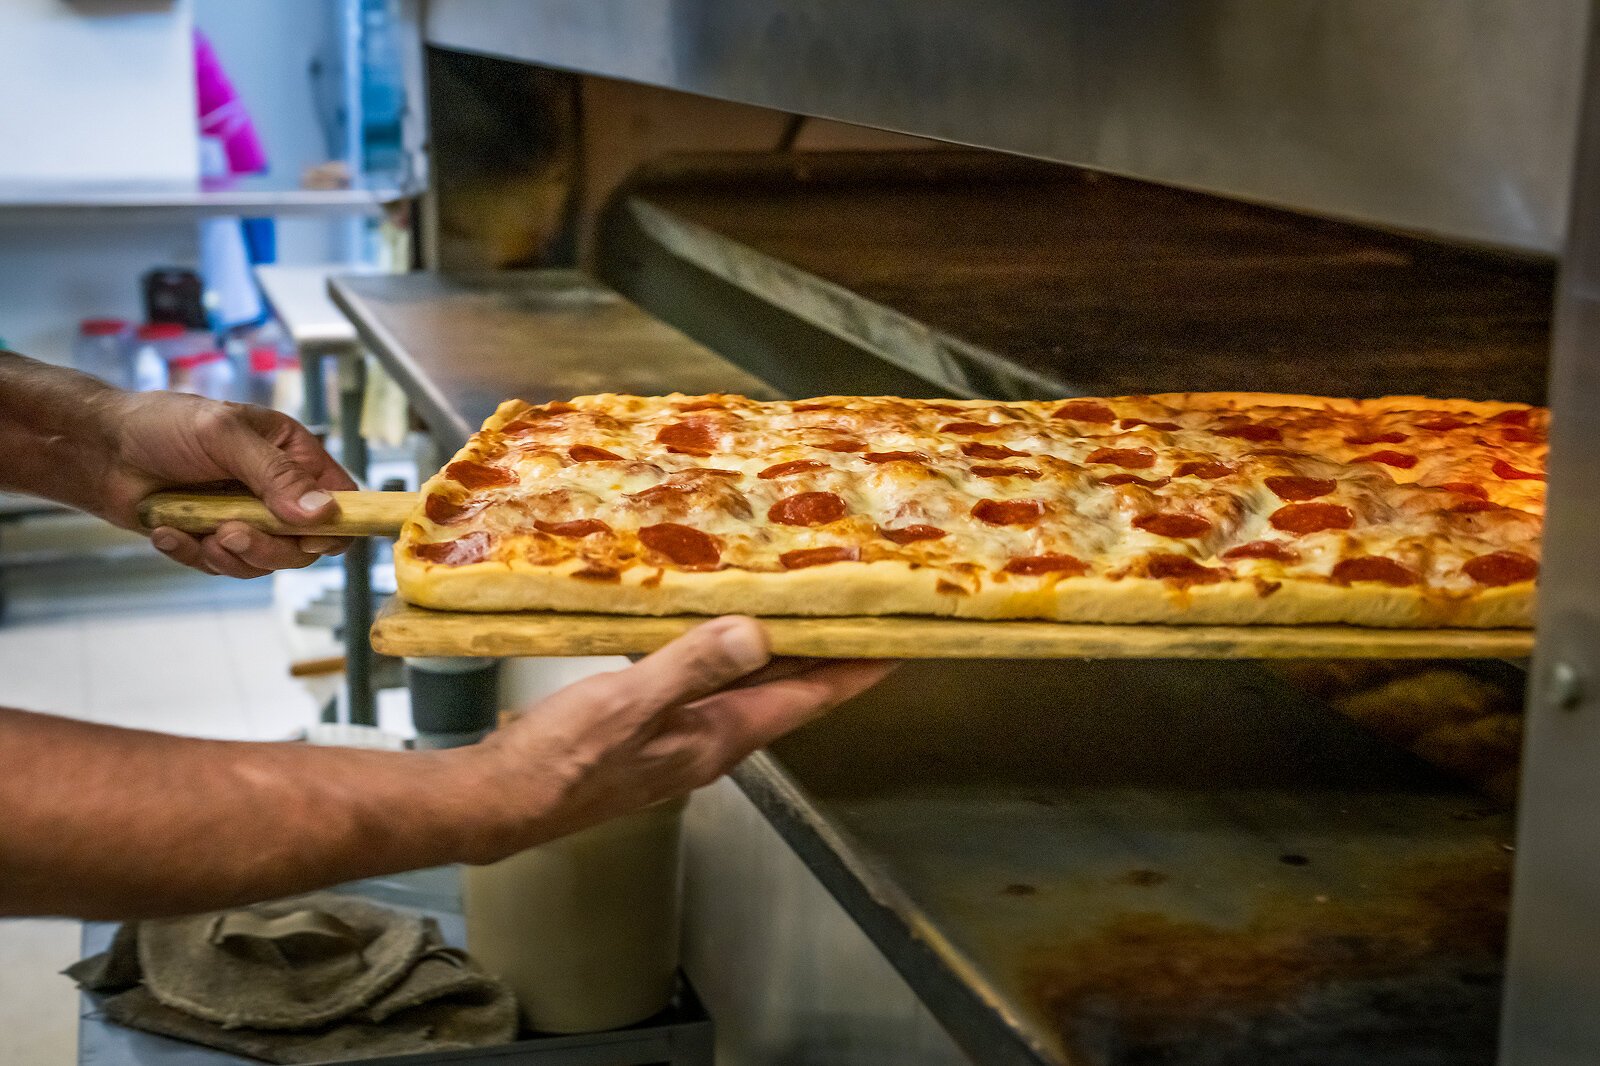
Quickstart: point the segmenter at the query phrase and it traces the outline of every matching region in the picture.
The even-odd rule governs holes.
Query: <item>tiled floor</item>
[[[286,671],[292,655],[307,655],[305,648],[293,648],[281,619],[286,605],[272,606],[272,586],[265,581],[246,584],[183,576],[158,559],[152,566],[123,565],[113,576],[92,567],[11,582],[11,619],[0,627],[0,705],[188,735],[241,739],[283,739],[313,723],[318,699]],[[76,1062],[77,995],[59,970],[77,957],[79,929],[75,921],[0,920],[0,1066],[66,1066]],[[279,598],[323,582],[316,573],[279,583]]]

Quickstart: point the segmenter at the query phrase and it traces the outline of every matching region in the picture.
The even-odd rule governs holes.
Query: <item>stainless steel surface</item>
[[[976,8],[959,0],[687,0],[644,6],[632,0],[431,0],[423,32],[428,43],[1109,170],[1339,216],[1515,247],[1553,251],[1562,243],[1587,5],[1580,0],[1479,0],[1398,4],[1383,0],[1201,0],[1176,6],[1151,0],[1109,5],[1088,0],[1008,0]]]
[[[330,282],[330,296],[350,317],[362,339],[419,411],[443,451],[456,452],[502,400],[517,398],[539,403],[596,392],[736,392],[769,397],[772,392],[761,382],[576,271],[515,271],[456,277],[428,273],[337,278]]]
[[[695,794],[685,815],[685,885],[684,966],[717,1023],[717,1063],[722,1066],[967,1066],[970,1062],[873,943],[735,783],[725,779]]]
[[[1503,1027],[1503,1060],[1510,1066],[1573,1066],[1600,1061],[1600,856],[1594,827],[1600,806],[1600,706],[1591,683],[1600,673],[1600,444],[1600,39],[1591,31],[1579,155],[1574,174],[1574,215],[1558,293],[1550,393],[1554,427],[1549,462],[1549,508],[1545,525],[1534,681],[1528,703],[1505,1020]]]
[[[1131,1063],[1465,1064],[1493,1061],[1510,856],[1510,818],[1487,802],[1246,663],[910,664],[880,688],[772,746],[737,770],[736,780],[976,1062],[1093,1065]]]
[[[1543,403],[1555,266],[1521,255],[1473,251],[1093,172],[972,151],[690,155],[658,164],[638,176],[609,224],[600,263],[608,281],[666,320],[693,332],[704,315],[686,290],[652,296],[653,277],[673,270],[656,248],[858,351],[851,372],[886,364],[958,395],[1011,399],[1207,390],[1322,393],[1335,378],[1353,395],[1427,395]],[[778,364],[786,369],[810,362],[817,345],[807,336],[788,343]]]

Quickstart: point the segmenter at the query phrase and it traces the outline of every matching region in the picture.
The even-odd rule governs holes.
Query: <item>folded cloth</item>
[[[233,910],[180,918],[124,923],[106,952],[80,961],[65,972],[87,991],[111,994],[101,1004],[107,1017],[121,1024],[276,1063],[304,1063],[486,1046],[510,1042],[517,1032],[516,1004],[506,985],[479,970],[465,954],[445,946],[433,919],[398,912],[347,896],[320,893]]]

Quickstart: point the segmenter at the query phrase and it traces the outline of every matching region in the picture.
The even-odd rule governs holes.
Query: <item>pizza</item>
[[[542,405],[504,402],[460,453],[424,486],[422,504],[404,527],[395,555],[400,594],[421,607],[475,611],[552,610],[652,614],[860,615],[906,614],[1096,622],[1345,623],[1380,626],[1529,626],[1538,567],[1548,413],[1521,404],[1398,397],[1359,400],[1272,394],[1200,393],[1015,402],[846,397],[763,403],[732,395],[644,397],[601,395]]]

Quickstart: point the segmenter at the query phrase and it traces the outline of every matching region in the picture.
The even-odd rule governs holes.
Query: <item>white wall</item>
[[[190,0],[125,0],[121,3],[55,0],[4,0],[0,7],[0,155],[0,184],[30,182],[193,181],[198,170],[190,28]]]
[[[296,184],[303,167],[324,157],[306,69],[310,56],[334,32],[332,0],[0,0],[0,178],[0,198],[9,179],[54,179],[103,184],[124,180],[194,179],[197,163],[190,28],[196,22],[206,31],[262,134],[274,170],[286,184]],[[51,216],[47,221],[0,220],[0,335],[15,349],[55,362],[66,362],[78,319],[94,315],[139,316],[138,278],[152,266],[196,266],[198,254],[196,226],[189,218],[137,223]],[[279,259],[290,264],[335,260],[344,246],[338,220],[292,217],[279,222]]]

